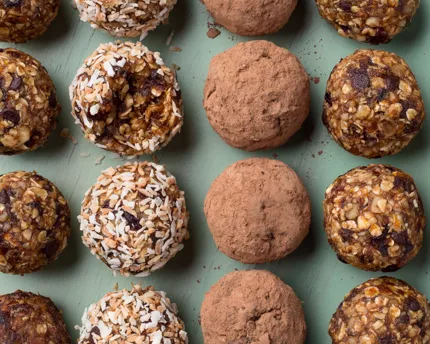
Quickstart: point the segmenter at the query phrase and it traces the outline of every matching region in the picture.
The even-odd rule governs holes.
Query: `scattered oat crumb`
[[[213,39],[220,35],[221,34],[220,30],[219,30],[215,28],[210,28],[207,32],[207,36],[212,39]]]
[[[274,153],[273,156],[274,159],[277,159],[278,158],[278,154]]]
[[[175,34],[174,30],[172,30],[167,38],[166,43],[167,47],[168,46],[171,44],[174,34]]]
[[[176,71],[180,70],[180,66],[176,65],[177,64],[172,64],[172,69]]]
[[[83,153],[80,153],[80,157],[89,157],[90,155],[90,153],[85,152],[81,152]]]
[[[157,164],[159,164],[159,160],[157,156],[155,155],[157,154],[153,154],[152,157],[153,162]]]
[[[114,291],[118,291],[119,288],[118,283],[115,283],[113,287],[113,289]]]
[[[70,133],[69,129],[67,128],[63,128],[60,132],[60,136],[64,138],[70,139],[72,142],[72,143],[76,145],[78,142]]]
[[[323,151],[321,149],[318,153],[318,155],[322,155],[323,153]]]
[[[95,164],[96,165],[100,165],[105,158],[105,157],[106,156],[102,155],[96,159]]]
[[[172,52],[180,52],[183,50],[178,46],[171,46],[169,50]]]
[[[310,77],[310,80],[315,84],[319,84],[320,82],[320,78],[318,77]]]
[[[135,155],[131,155],[133,156],[127,156],[125,157],[128,161],[129,160],[137,159],[137,156]]]

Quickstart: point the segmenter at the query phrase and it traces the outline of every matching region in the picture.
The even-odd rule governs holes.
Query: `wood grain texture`
[[[170,23],[152,32],[144,42],[150,49],[160,51],[167,64],[175,63],[182,68],[177,75],[183,92],[186,115],[183,131],[157,156],[177,178],[181,188],[185,190],[191,217],[191,238],[182,252],[162,270],[147,278],[130,278],[116,277],[99,261],[95,259],[81,242],[78,223],[76,219],[84,193],[94,182],[102,169],[124,163],[113,154],[99,149],[84,139],[80,130],[71,117],[68,87],[83,60],[102,43],[115,40],[105,33],[91,29],[89,25],[81,22],[68,0],[62,0],[60,14],[44,37],[15,47],[35,56],[49,71],[57,88],[63,111],[59,118],[58,127],[44,148],[19,156],[0,158],[0,173],[21,169],[35,170],[57,184],[71,204],[73,219],[73,234],[69,246],[56,262],[40,272],[23,276],[0,275],[0,293],[9,293],[19,288],[49,296],[63,311],[70,332],[75,340],[78,332],[72,328],[79,323],[85,308],[111,290],[117,281],[120,288],[131,287],[131,282],[154,286],[167,292],[169,297],[178,305],[190,336],[190,343],[203,343],[199,321],[199,309],[205,293],[222,275],[235,269],[267,269],[275,273],[295,289],[304,306],[308,327],[308,343],[330,344],[327,329],[330,318],[343,297],[349,290],[361,282],[378,274],[363,272],[339,262],[327,242],[322,226],[322,213],[321,204],[325,189],[337,176],[354,167],[369,163],[368,160],[350,155],[333,142],[321,122],[322,104],[326,80],[334,65],[342,58],[356,49],[369,46],[340,37],[318,14],[313,0],[301,0],[289,24],[277,34],[266,38],[277,44],[289,49],[299,57],[313,78],[311,115],[300,132],[284,147],[271,151],[248,153],[229,147],[214,133],[207,120],[202,105],[203,87],[211,57],[241,41],[247,40],[221,29],[222,34],[212,41],[206,35],[208,22],[212,22],[203,5],[197,0],[180,0],[171,16]],[[213,179],[232,163],[240,159],[255,156],[274,156],[293,167],[303,180],[310,193],[313,205],[313,223],[310,234],[297,251],[279,262],[257,266],[243,265],[232,260],[217,251],[207,227],[203,212],[204,197]],[[411,26],[388,45],[380,47],[397,53],[406,59],[415,73],[424,94],[426,103],[430,104],[430,72],[428,66],[430,39],[430,2],[422,1],[421,7]],[[427,120],[422,132],[400,155],[379,160],[405,170],[414,176],[425,205],[430,207],[430,182],[428,178],[430,147],[429,125]],[[404,279],[430,296],[430,258],[428,251],[430,242],[426,235],[424,247],[417,258],[400,271],[392,275]],[[170,52],[165,42],[172,29],[176,32],[171,44],[182,48],[181,52]],[[77,145],[59,135],[61,129],[66,127],[78,141]],[[100,156],[106,156],[99,166],[94,164]],[[82,157],[81,153],[90,153],[90,157]]]

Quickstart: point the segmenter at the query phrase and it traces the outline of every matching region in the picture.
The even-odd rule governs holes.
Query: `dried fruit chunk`
[[[369,280],[353,289],[344,299],[333,316],[329,326],[329,334],[334,344],[364,343],[369,344],[407,344],[411,343],[424,344],[430,342],[430,311],[427,298],[413,287],[398,279],[387,277],[382,277]]]
[[[342,261],[365,270],[391,272],[399,269],[417,255],[423,243],[423,233],[426,222],[422,202],[414,181],[411,176],[400,170],[386,165],[370,165],[366,167],[358,167],[339,177],[327,189],[323,205],[324,209],[324,226],[330,244]]]
[[[404,29],[410,23],[416,12],[420,4],[420,0],[340,0],[336,1],[332,0],[315,0],[322,17],[332,24],[340,35],[363,42],[367,42],[373,44],[380,44],[387,43]]]
[[[17,171],[0,176],[0,271],[5,273],[18,274],[24,274],[39,270],[47,264],[55,260],[64,249],[71,232],[70,221],[70,210],[67,202],[54,184],[34,172]]]
[[[100,147],[124,155],[130,155],[151,154],[167,145],[174,136],[179,132],[183,122],[182,99],[180,90],[174,74],[169,68],[165,66],[159,54],[151,52],[140,43],[127,43],[116,42],[102,45],[87,59],[79,70],[70,88],[70,97],[72,104],[72,114],[78,121],[86,137]]]
[[[20,51],[10,48],[8,49],[0,49],[0,154],[11,155],[34,150],[43,145],[56,125],[56,119],[62,107],[57,103],[56,90],[45,68],[34,58]]]
[[[72,342],[66,328],[64,321],[60,312],[53,302],[49,298],[28,292],[17,290],[16,292],[4,295],[0,295],[0,342],[4,344],[12,343],[27,344],[37,344],[41,343],[48,344],[71,344]]]
[[[323,121],[328,130],[337,143],[351,153],[369,158],[377,158],[398,153],[419,133],[425,117],[424,106],[420,89],[412,72],[404,60],[393,53],[375,50],[359,50],[342,60],[333,70],[327,84],[323,115]]]
[[[79,344],[129,343],[153,343],[188,344],[188,338],[183,321],[179,318],[177,306],[171,302],[164,292],[156,291],[152,286],[142,290],[141,285],[134,285],[131,291],[126,290],[111,292],[107,294],[95,304],[90,305],[82,318],[83,324],[76,327],[80,332]]]
[[[60,4],[60,0],[0,0],[0,41],[19,43],[23,43],[29,40],[43,35],[57,15],[59,10]]]
[[[183,242],[190,236],[187,229],[188,221],[188,214],[184,197],[184,192],[179,189],[175,179],[163,166],[148,162],[136,163],[105,170],[96,183],[86,194],[82,206],[79,218],[84,244],[113,271],[117,271],[126,276],[133,275],[140,277],[147,276],[152,272],[160,269],[183,248]]]

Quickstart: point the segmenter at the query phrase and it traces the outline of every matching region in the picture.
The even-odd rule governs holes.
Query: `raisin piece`
[[[370,79],[368,75],[366,70],[360,69],[353,69],[349,72],[352,85],[355,89],[362,91],[368,87],[370,86]]]
[[[52,239],[48,241],[43,249],[43,252],[49,261],[50,260],[56,255],[57,251],[58,253],[59,246],[58,242],[54,239]]]
[[[421,309],[421,307],[418,301],[414,298],[410,296],[406,300],[406,306],[408,309],[413,311],[416,312]]]
[[[99,336],[100,336],[100,329],[96,326],[92,328],[90,332],[89,337],[90,344],[96,344],[96,342],[93,337],[93,334],[95,334]]]
[[[22,78],[19,76],[15,74],[14,73],[13,78],[9,87],[9,90],[15,91],[19,89],[22,85]]]
[[[49,105],[50,107],[55,108],[57,105],[58,104],[56,94],[53,90],[50,94],[49,99]]]
[[[391,75],[386,77],[385,76],[384,80],[387,90],[390,92],[394,91],[398,89],[400,84],[400,79],[399,77],[394,75]]]
[[[16,110],[12,109],[5,109],[0,112],[0,116],[6,120],[7,120],[13,123],[14,125],[15,126],[19,124],[20,120],[20,116],[18,112]]]
[[[331,106],[332,106],[332,99],[330,93],[326,92],[324,98],[325,101]]]
[[[408,323],[410,319],[408,314],[406,313],[404,313],[400,315],[401,316],[397,318],[397,322],[400,323]]]
[[[0,203],[3,204],[8,204],[10,202],[10,198],[6,190],[7,189],[2,189],[2,191],[0,193]]]
[[[341,0],[338,5],[340,9],[341,9],[346,12],[350,12],[351,10],[351,3],[347,0]]]
[[[341,237],[343,242],[347,242],[351,240],[352,236],[352,232],[350,230],[342,228],[339,233]]]
[[[392,344],[396,343],[396,342],[393,336],[389,335],[390,336],[384,336],[386,337],[379,338],[379,344]]]

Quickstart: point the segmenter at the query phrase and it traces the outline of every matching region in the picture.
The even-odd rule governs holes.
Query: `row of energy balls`
[[[157,54],[138,44],[103,44],[84,64],[71,87],[73,112],[88,138],[103,148],[128,155],[148,153],[165,146],[183,123],[179,87]],[[106,170],[86,196],[80,218],[84,241],[110,268],[125,274],[144,275],[163,266],[182,246],[182,241],[187,237],[185,201],[172,176],[160,165],[143,163]],[[213,59],[205,91],[205,107],[211,124],[227,143],[250,151],[276,147],[286,142],[300,127],[309,112],[309,80],[295,55],[264,41],[239,45]],[[233,165],[214,182],[205,202],[205,213],[217,244],[223,252],[240,261],[258,263],[280,259],[294,250],[307,234],[310,220],[310,203],[306,191],[295,173],[283,164],[264,159],[251,159]],[[418,87],[406,64],[397,56],[375,51],[360,51],[350,57],[351,65],[338,65],[339,75],[327,93],[325,122],[338,142],[353,153],[367,156],[393,154],[407,144],[420,128],[424,115]],[[340,186],[329,189],[348,199],[350,208],[326,228],[329,235],[332,228],[345,236],[336,249],[345,261],[363,260],[375,269],[396,269],[417,253],[422,241],[423,216],[418,194],[409,176],[391,167],[373,165],[340,182]],[[300,303],[291,289],[270,273],[251,271],[229,274],[212,288],[202,307],[202,325],[206,343],[219,343],[220,333],[233,342],[241,338],[278,343],[304,343],[306,327]],[[425,344],[428,340],[428,307],[425,297],[403,282],[393,279],[375,279],[357,287],[346,299],[332,321],[330,329],[334,343],[404,342],[411,339]],[[109,293],[84,315],[80,343],[128,340],[132,342],[177,343],[187,342],[187,337],[174,305],[160,292],[136,287],[131,291]],[[19,182],[28,179],[30,185],[47,193],[21,185],[17,194],[6,190],[4,215],[13,219],[6,226],[6,240],[15,240],[16,252],[5,240],[5,265],[12,273],[15,266],[28,266],[30,272],[54,259],[64,247],[53,226],[41,227],[47,201],[51,211],[65,201],[55,186],[35,174],[15,176],[12,172],[8,178]],[[38,74],[32,70],[29,77],[13,69],[13,59],[2,91],[15,100],[2,117],[6,123],[4,153],[9,154],[35,149],[45,141],[54,124],[39,133],[33,124],[38,120],[47,123],[60,111],[50,77],[37,87]],[[387,41],[409,22],[417,7],[418,2],[373,1],[356,4],[346,0],[337,2],[317,1],[322,14],[333,21],[329,14],[337,16],[341,34],[375,43]],[[6,341],[22,327],[33,338],[48,341],[57,333],[56,341],[68,343],[61,316],[49,300],[20,292],[7,296],[2,308]],[[121,3],[116,10],[106,11],[104,5],[87,1],[79,8],[84,19],[117,35],[137,36],[147,29],[132,30],[136,14],[142,12],[127,3]],[[245,18],[248,32],[237,32],[246,35],[255,35],[249,25],[258,21],[244,16],[240,8],[223,15],[236,14],[236,26]],[[235,195],[242,206],[240,217],[232,217],[226,206]],[[37,253],[33,268],[19,251],[31,248],[33,244]],[[279,29],[288,19],[297,2],[286,0],[289,13],[283,17]],[[342,131],[355,116],[360,121],[351,133]],[[338,198],[327,198],[325,208],[338,210]],[[66,239],[71,230],[67,213],[61,232]],[[227,71],[239,76],[240,84],[222,76]],[[236,314],[242,306],[246,308],[246,325]],[[391,210],[392,218],[377,217],[382,208]],[[346,98],[351,119],[340,112]],[[32,229],[37,235],[37,242],[27,243],[23,233],[33,239]],[[19,100],[32,93],[36,99],[26,103]],[[206,5],[218,22],[222,22],[210,5],[208,0]],[[255,5],[260,20],[268,13]],[[7,57],[24,54],[7,48]],[[366,101],[354,105],[358,91]],[[232,316],[237,322],[231,331],[223,332],[229,327]],[[15,2],[10,13],[16,12],[23,3]],[[254,109],[257,116],[249,116],[245,105]],[[28,232],[20,228],[27,222],[33,223]],[[42,96],[37,89],[46,85],[50,86]],[[335,227],[348,220],[351,228]],[[23,222],[17,215],[24,203]],[[255,197],[242,197],[256,188]],[[220,224],[218,211],[227,215]],[[153,13],[167,14],[160,6]],[[236,225],[244,225],[244,229],[235,233]],[[23,311],[11,314],[12,307]],[[248,323],[256,325],[253,329],[246,329]],[[358,58],[359,54],[370,55],[365,59]],[[418,234],[409,230],[415,224]],[[268,226],[257,226],[263,220]],[[17,62],[21,69],[27,64]]]

